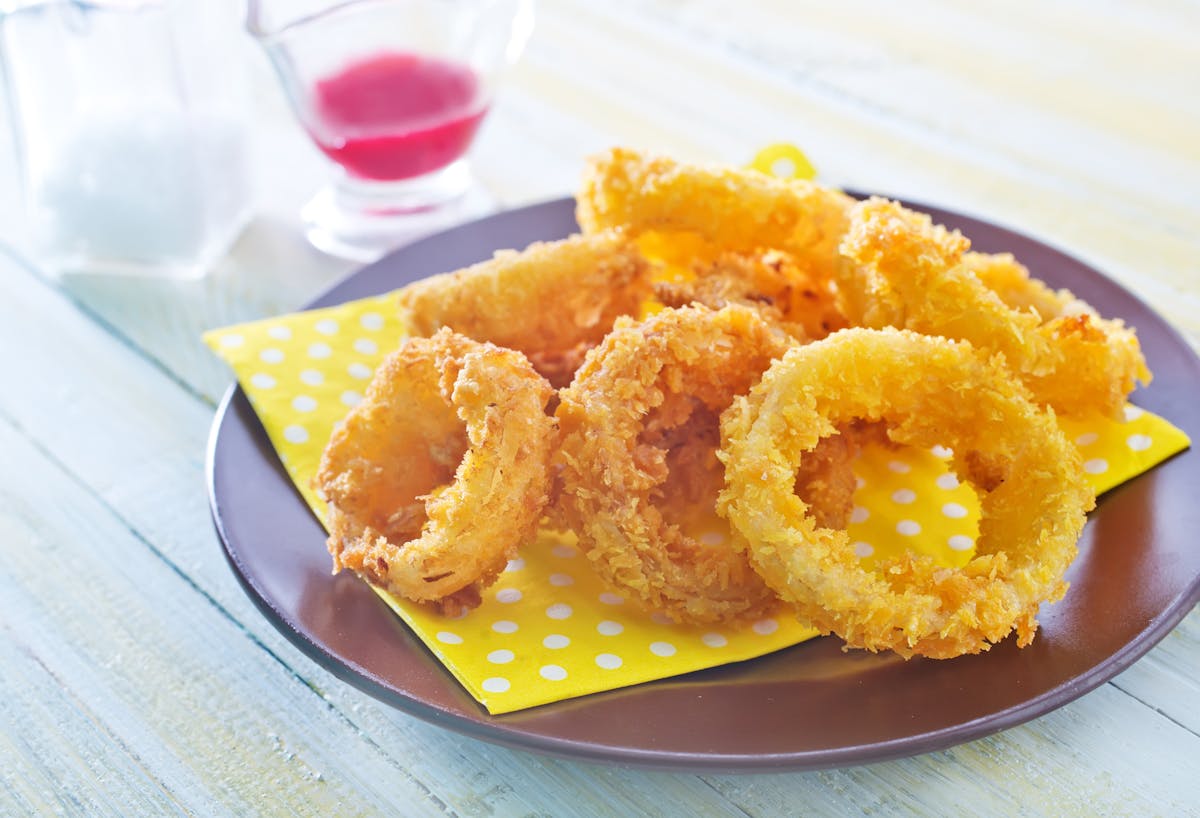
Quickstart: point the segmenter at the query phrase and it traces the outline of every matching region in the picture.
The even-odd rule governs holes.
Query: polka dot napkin
[[[445,666],[490,713],[497,714],[756,657],[815,636],[784,609],[741,628],[677,625],[644,613],[600,584],[569,537],[545,531],[513,560],[478,608],[453,621],[376,589],[382,598],[420,637]],[[323,517],[323,505],[308,486],[333,427],[361,397],[376,367],[404,336],[391,293],[346,304],[212,331],[204,339],[233,369],[296,486],[318,517]],[[867,449],[856,463],[859,487],[849,530],[858,555],[870,563],[909,548],[931,554],[947,564],[963,564],[972,554],[979,513],[974,493],[947,471],[945,449],[926,450]],[[1087,473],[1099,492],[1119,484],[1188,446],[1187,436],[1160,418],[1129,405],[1123,422],[1100,418],[1064,423],[1067,432],[1085,454]],[[714,529],[705,540],[723,536]]]

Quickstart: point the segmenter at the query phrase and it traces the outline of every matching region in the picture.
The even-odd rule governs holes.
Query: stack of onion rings
[[[379,370],[366,398],[334,432],[314,484],[329,507],[328,525],[335,570],[346,567],[400,596],[455,612],[475,605],[518,546],[546,522],[574,531],[591,564],[612,588],[649,609],[681,622],[741,621],[787,600],[800,617],[856,647],[941,658],[982,651],[1015,630],[1022,647],[1034,637],[1038,605],[1058,598],[1092,497],[1077,453],[1057,427],[1053,413],[1118,412],[1132,388],[1150,378],[1134,332],[1063,291],[1053,292],[1009,256],[968,253],[968,240],[895,203],[876,198],[859,204],[837,190],[728,168],[688,165],[617,148],[591,161],[577,204],[583,235],[538,245],[409,286],[399,294],[400,310],[415,335]],[[974,557],[956,570],[910,552],[867,571],[844,531],[856,486],[851,460],[868,437],[893,445],[950,446],[956,472],[980,494],[982,519]],[[665,250],[657,270],[638,247]]]

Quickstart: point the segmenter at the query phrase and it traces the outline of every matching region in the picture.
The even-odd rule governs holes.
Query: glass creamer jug
[[[237,36],[238,9],[236,3],[174,0],[55,0],[0,2],[0,43],[10,124],[13,128],[28,222],[26,235],[16,243],[31,252],[37,265],[53,273],[90,272],[196,276],[226,251],[249,217],[250,207]]]
[[[333,183],[318,193],[303,210],[302,217],[310,243],[334,255],[368,262],[401,243],[491,208],[472,181],[466,155],[490,107],[501,75],[520,55],[533,27],[533,0],[247,0],[247,28],[269,55],[294,113],[315,144],[336,166]]]

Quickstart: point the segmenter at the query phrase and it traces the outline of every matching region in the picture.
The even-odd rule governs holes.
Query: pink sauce
[[[320,149],[355,177],[373,180],[401,180],[419,176],[447,166],[466,152],[487,110],[476,75],[470,68],[431,57],[404,53],[381,53],[353,64],[315,84],[315,121],[312,133]]]

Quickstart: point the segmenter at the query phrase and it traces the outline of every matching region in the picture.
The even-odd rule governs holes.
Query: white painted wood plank
[[[119,815],[125,812],[172,814],[181,813],[180,805],[158,786],[156,780],[120,747],[120,739],[108,733],[47,668],[16,637],[10,625],[0,631],[0,688],[6,695],[0,697],[0,757],[6,762],[0,766],[0,815],[68,814]]]

